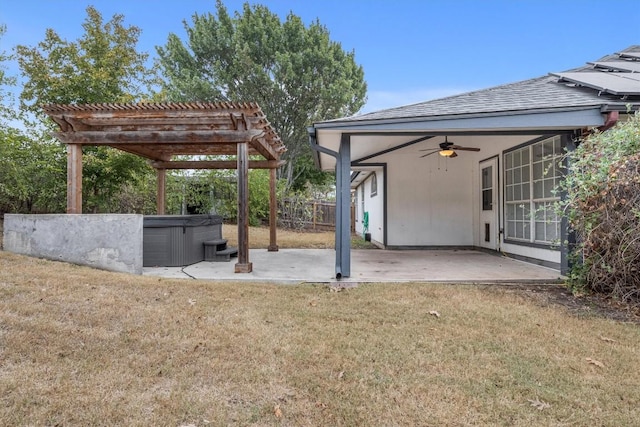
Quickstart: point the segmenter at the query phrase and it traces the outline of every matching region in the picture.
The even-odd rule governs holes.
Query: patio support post
[[[72,214],[81,214],[82,212],[82,145],[78,144],[67,144],[67,213]]]
[[[336,208],[336,278],[339,279],[350,276],[350,236],[351,238],[350,217],[351,212],[350,205],[351,200],[350,187],[350,174],[351,166],[350,143],[350,136],[342,133],[339,154],[337,158],[336,169],[336,195],[337,199]]]
[[[242,142],[237,144],[237,164],[238,198],[238,210],[237,214],[238,230],[238,261],[235,265],[235,273],[250,273],[252,270],[252,263],[249,262],[248,237],[248,151],[248,146],[247,142]]]
[[[571,230],[566,215],[563,215],[561,219],[560,243],[561,259],[560,271],[562,275],[567,275],[573,267],[573,260],[571,259],[571,255],[574,250],[576,243],[576,236],[575,231]],[[567,152],[571,152],[575,150],[577,146],[576,142],[574,142],[573,135],[563,135],[562,145],[564,146]],[[568,170],[569,164],[568,160],[565,156],[565,170]],[[566,197],[566,191],[563,191],[560,196],[563,201]]]
[[[269,214],[270,236],[270,243],[268,249],[269,252],[275,252],[279,250],[276,239],[277,219],[277,209],[276,186],[277,180],[276,173],[276,169],[271,167],[270,172],[270,209]]]
[[[156,198],[157,206],[157,215],[165,215],[166,187],[166,169],[162,168],[156,169],[157,175],[157,194]]]

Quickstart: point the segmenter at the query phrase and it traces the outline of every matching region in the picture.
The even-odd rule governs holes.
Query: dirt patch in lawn
[[[614,300],[606,296],[597,294],[573,294],[565,285],[537,285],[517,284],[515,285],[509,285],[509,289],[514,292],[522,295],[534,301],[539,305],[544,307],[555,306],[562,306],[573,315],[580,317],[598,317],[621,322],[628,322],[640,324],[640,307]],[[502,287],[502,285],[490,285],[486,287]]]

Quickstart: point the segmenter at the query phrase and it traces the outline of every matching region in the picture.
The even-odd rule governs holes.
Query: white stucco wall
[[[389,156],[387,168],[388,180],[388,246],[473,246],[473,226],[472,197],[473,169],[471,156],[460,156],[455,159],[445,159],[436,154],[421,159],[415,152],[408,151]]]
[[[383,242],[383,179],[387,179],[387,229],[387,246],[395,247],[462,246],[479,246],[480,232],[479,212],[480,204],[479,161],[499,155],[500,209],[503,210],[504,204],[502,151],[534,138],[530,135],[517,136],[467,136],[456,143],[467,146],[482,147],[480,152],[460,152],[458,158],[446,159],[435,154],[421,159],[423,146],[411,146],[371,160],[387,163],[387,176],[383,177],[382,172],[378,172],[378,196],[370,198],[370,180],[365,181],[357,190],[357,213],[356,231],[362,232],[361,190],[365,195],[365,210],[369,212],[369,229],[373,240]],[[517,244],[505,244],[502,239],[500,251],[560,264],[560,251]],[[501,212],[499,228],[504,228],[504,212]]]
[[[382,171],[376,171],[377,187],[377,193],[375,196],[371,196],[371,189],[372,179],[370,178],[367,180],[365,188],[365,207],[367,212],[369,212],[369,231],[371,234],[371,240],[382,244],[384,239],[383,233],[384,221],[384,201],[384,175]]]
[[[365,173],[369,176],[362,184],[358,186],[356,194],[356,233],[361,234],[364,232],[363,227],[363,212],[369,212],[369,227],[368,231],[371,235],[371,239],[376,243],[382,245],[384,241],[384,181],[385,177],[382,169]],[[377,187],[376,195],[371,196],[372,182],[372,174],[376,173]],[[364,211],[362,207],[362,198],[364,192]]]

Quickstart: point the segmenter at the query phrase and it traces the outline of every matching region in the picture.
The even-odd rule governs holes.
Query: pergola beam
[[[67,132],[55,132],[54,135],[61,141],[68,144],[102,145],[115,146],[122,144],[143,144],[158,145],[181,144],[236,144],[253,140],[264,135],[264,131],[256,129],[248,130],[190,130],[186,131],[172,130],[134,131],[89,131]]]
[[[271,146],[263,141],[257,138],[251,141],[251,145],[255,150],[266,158],[270,160],[279,158],[279,156]]]
[[[152,166],[157,169],[210,169],[236,169],[238,165],[237,160],[217,160],[215,161],[157,161],[151,162]],[[271,160],[249,160],[248,165],[249,169],[275,169],[285,164],[285,161]]]

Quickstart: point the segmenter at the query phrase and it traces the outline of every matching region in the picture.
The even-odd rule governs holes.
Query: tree
[[[16,81],[15,77],[10,76],[6,74],[5,62],[6,62],[12,58],[4,51],[0,51],[0,121],[3,122],[15,118],[15,111],[9,107],[12,100],[11,94],[7,91],[7,87],[15,85]],[[6,25],[0,25],[0,38],[2,38],[6,32]]]
[[[66,189],[65,168],[66,162],[64,152],[56,144],[34,142],[32,137],[15,128],[0,128],[0,212],[64,212]]]
[[[140,100],[144,95],[143,89],[150,80],[151,72],[144,66],[148,55],[135,51],[140,29],[134,26],[125,27],[123,15],[115,15],[106,24],[97,10],[91,6],[86,9],[87,17],[83,25],[85,33],[76,43],[64,40],[52,29],[47,29],[44,41],[33,47],[18,45],[16,49],[19,66],[26,81],[20,97],[22,108],[32,113],[50,128],[54,125],[45,115],[39,106],[51,103],[63,104],[80,103],[122,103]],[[112,199],[123,185],[150,171],[150,167],[141,158],[108,148],[100,147],[86,147],[84,151],[83,197],[86,210],[97,212],[107,210],[112,203]],[[42,141],[49,144],[54,141]]]
[[[65,186],[64,175],[59,179],[62,164],[58,155],[59,147],[32,143],[32,139],[19,126],[21,115],[13,106],[13,100],[12,91],[7,88],[16,85],[16,79],[6,74],[4,63],[13,58],[4,51],[0,51],[0,213],[9,212],[58,211],[64,204],[64,197],[59,197]],[[4,35],[7,27],[0,25],[0,38]]]
[[[88,16],[82,25],[85,33],[76,43],[64,40],[52,29],[46,29],[45,40],[34,47],[20,45],[16,47],[20,69],[27,79],[20,97],[22,107],[42,118],[44,114],[40,106],[49,103],[124,103],[139,100],[145,95],[144,89],[149,82],[151,74],[144,64],[149,54],[137,52],[136,47],[141,30],[134,26],[127,27],[123,25],[124,15],[114,15],[109,22],[104,23],[101,14],[94,8],[90,6],[86,9]]]
[[[244,4],[242,14],[237,13],[231,18],[221,0],[216,1],[216,14],[194,15],[192,27],[184,23],[188,36],[186,45],[174,34],[170,34],[165,47],[157,47],[162,93],[169,101],[257,101],[289,150],[282,157],[288,161],[282,173],[290,186],[303,187],[305,179],[319,176],[309,167],[311,154],[306,129],[312,122],[353,114],[361,108],[367,98],[363,68],[355,63],[354,52],[345,52],[339,43],[330,40],[328,30],[317,21],[306,27],[299,17],[290,12],[284,22],[264,6]]]

